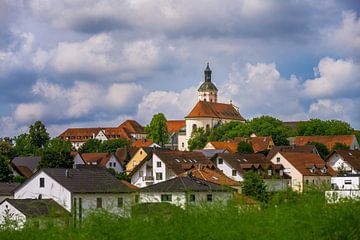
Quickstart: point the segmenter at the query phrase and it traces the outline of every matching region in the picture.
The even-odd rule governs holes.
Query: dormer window
[[[325,168],[321,168],[320,172],[321,170],[321,173],[325,174],[327,171],[328,170],[324,167]]]

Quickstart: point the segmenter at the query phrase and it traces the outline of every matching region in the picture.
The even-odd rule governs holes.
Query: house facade
[[[351,174],[359,174],[360,172],[360,150],[337,150],[332,152],[326,160],[328,166],[332,168],[334,171]]]
[[[332,190],[330,191],[326,191],[325,194],[328,203],[335,203],[345,199],[360,199],[360,174],[345,174],[342,176],[335,176],[331,178],[331,184]]]
[[[120,173],[124,172],[124,168],[125,168],[122,164],[118,159],[114,153],[85,153],[81,154],[79,153],[75,156],[74,160],[74,164],[78,165],[80,164],[93,165],[97,166],[96,165],[108,168],[109,169],[113,169],[116,173]]]
[[[212,81],[211,76],[212,72],[208,64],[204,72],[205,77],[204,81],[201,85],[198,90],[198,102],[190,112],[185,118],[185,133],[179,133],[178,142],[178,148],[180,151],[184,151],[188,150],[188,142],[191,137],[193,131],[198,128],[203,128],[207,131],[222,124],[227,122],[234,121],[245,122],[245,120],[240,114],[238,108],[231,103],[230,104],[222,103],[217,102],[218,98],[217,93],[218,91],[215,85]]]
[[[90,212],[98,208],[104,209],[114,213],[124,214],[129,214],[132,201],[133,201],[133,193],[135,191],[119,181],[104,168],[99,167],[79,166],[75,169],[51,168],[41,169],[36,173],[27,181],[14,190],[14,199],[51,199],[59,204],[69,212],[73,213],[76,218],[80,220]]]

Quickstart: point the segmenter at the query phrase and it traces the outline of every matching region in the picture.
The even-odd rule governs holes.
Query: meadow
[[[239,199],[230,203],[226,206],[198,207],[191,207],[185,210],[165,205],[159,205],[155,208],[135,207],[131,218],[123,218],[101,212],[96,213],[84,220],[80,227],[67,226],[62,227],[49,223],[41,228],[30,225],[19,231],[11,230],[0,230],[0,240],[10,239],[14,240],[19,239],[44,239],[48,240],[65,239],[127,239],[223,239],[356,239],[360,239],[360,202],[352,201],[329,205],[325,203],[324,193],[314,191],[301,194],[290,192],[275,194],[267,204],[259,204],[245,205]]]

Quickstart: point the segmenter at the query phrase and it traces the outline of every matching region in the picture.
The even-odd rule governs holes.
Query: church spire
[[[204,72],[205,76],[205,81],[207,82],[211,82],[211,76],[212,72],[209,66],[209,62],[208,61],[207,66]]]

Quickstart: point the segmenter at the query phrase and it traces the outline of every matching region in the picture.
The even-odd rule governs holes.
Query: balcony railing
[[[148,182],[153,182],[154,181],[154,177],[152,176],[143,176],[142,179],[143,177],[143,181]]]

